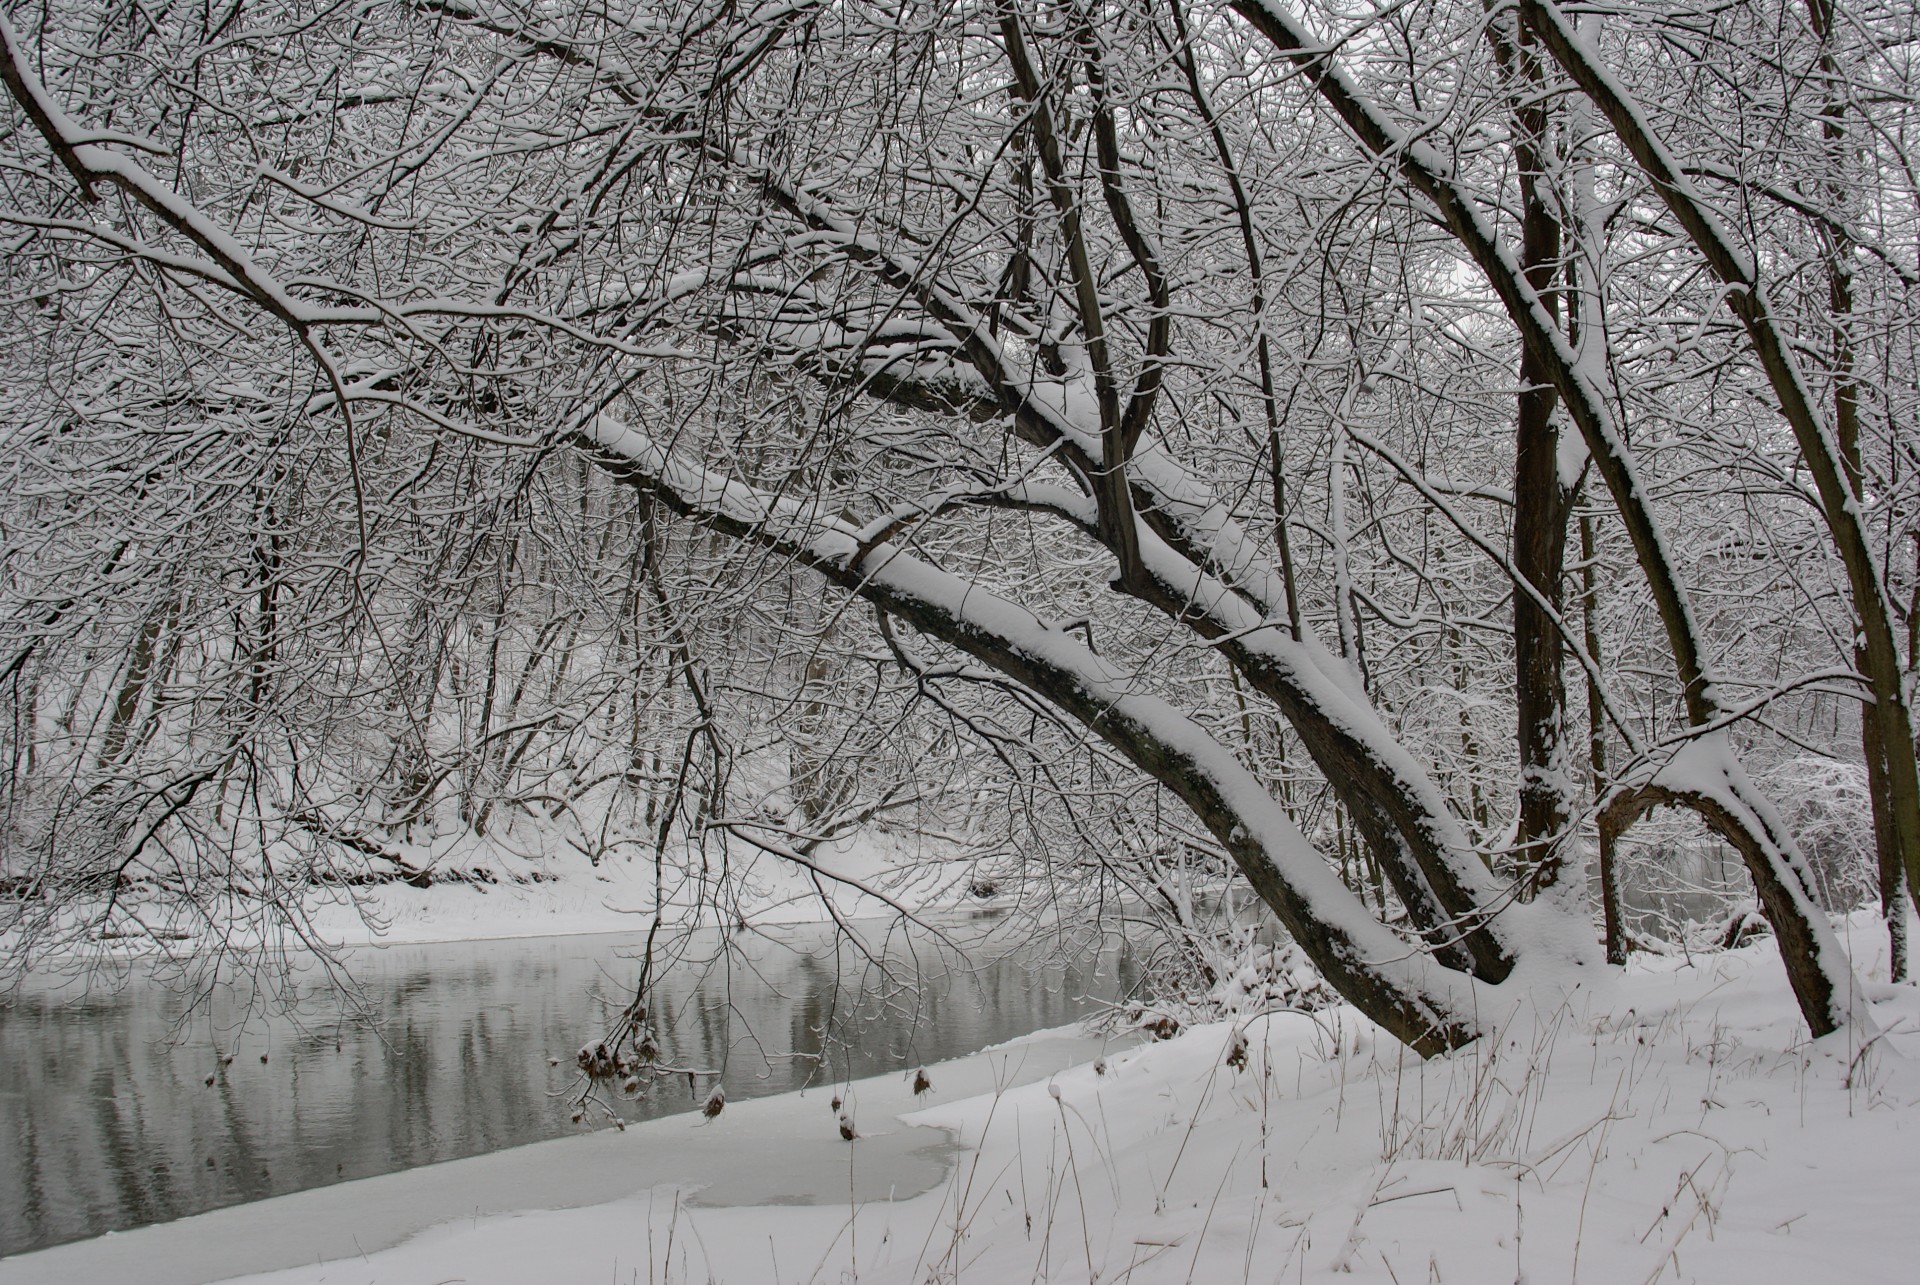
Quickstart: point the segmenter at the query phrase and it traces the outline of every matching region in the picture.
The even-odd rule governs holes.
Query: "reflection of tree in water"
[[[136,1124],[131,1136],[123,1116],[121,1099],[115,1098],[112,1071],[102,1066],[93,1075],[93,1103],[110,1176],[119,1189],[119,1197],[132,1217],[141,1221],[155,1221],[168,1216],[171,1211],[148,1190],[149,1172],[133,1139],[138,1136],[137,1117],[139,1101],[131,1098],[125,1105],[136,1114]]]
[[[875,943],[841,938],[823,946],[814,935],[792,942],[767,933],[724,938],[712,956],[661,980],[651,991],[653,1022],[670,1062],[719,1070],[729,1095],[853,1079],[949,1057],[1002,1037],[998,1015],[1019,1012],[1021,1030],[1064,1023],[1086,1014],[1088,996],[1117,996],[1136,984],[1137,963],[1122,941],[1103,951],[1062,959],[1057,941],[1002,943],[972,961],[948,947],[893,934]]]
[[[458,1118],[463,1121],[479,1151],[511,1145],[523,1123],[549,1110],[545,1093],[524,1076],[499,1076],[491,1072],[521,1051],[512,1022],[498,1020],[491,1010],[481,1010],[466,1024],[460,1043],[459,1073],[454,1077],[458,1090]]]
[[[1692,811],[1668,808],[1652,812],[1618,841],[1615,858],[1620,868],[1621,907],[1629,935],[1641,944],[1684,943],[1704,930],[1716,932],[1731,917],[1741,916],[1755,904],[1751,885],[1739,856]]]
[[[788,1046],[797,1056],[817,1061],[825,1048],[825,1033],[833,1011],[834,987],[832,978],[812,954],[802,954],[798,960],[795,985],[800,997],[789,1015]]]
[[[363,1000],[382,1020],[373,1030],[335,1003],[320,979],[307,981],[300,1016],[260,1019],[245,991],[201,1001],[143,979],[66,1005],[58,993],[24,994],[0,1016],[0,1253],[9,1253],[281,1193],[569,1134],[564,1098],[589,1005],[615,1016],[627,1002],[636,941],[601,937],[394,947],[353,958]],[[947,952],[879,935],[866,944],[885,969],[824,929],[805,927],[769,933],[702,934],[688,941],[658,988],[657,1025],[671,1061],[725,1073],[726,1094],[737,1099],[890,1071],[902,1071],[1085,1014],[1087,993],[1113,997],[1132,984],[1129,955],[1108,951],[1096,976],[1092,959],[1032,970],[1043,949],[1035,943],[968,965]],[[616,1102],[631,1121],[699,1107],[711,1084],[689,1095],[684,1075],[641,1100]]]

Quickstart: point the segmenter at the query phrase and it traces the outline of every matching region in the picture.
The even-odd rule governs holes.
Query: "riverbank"
[[[564,1137],[612,1123],[602,1105],[630,1125],[695,1109],[719,1083],[733,1103],[963,1055],[1086,1016],[1133,986],[1138,970],[1126,947],[1033,934],[1030,925],[943,916],[942,929],[966,944],[962,955],[876,919],[852,925],[798,924],[743,933],[708,930],[673,938],[671,966],[648,986],[653,1032],[665,1063],[699,1072],[645,1081],[636,1094],[609,1086],[583,1122],[569,1120],[580,1089],[575,1052],[605,1035],[633,995],[647,932],[381,946],[337,952],[354,981],[350,994],[335,989],[336,975],[309,965],[264,1001],[252,975],[203,991],[138,967],[84,989],[41,978],[0,1011],[0,1257],[221,1208]]]
[[[470,850],[439,855],[431,864],[440,877],[424,888],[400,880],[352,889],[350,897],[321,893],[310,899],[308,912],[322,939],[336,945],[401,944],[633,931],[646,928],[656,901],[655,870],[645,856],[604,860],[595,866],[571,851],[519,853],[494,845],[480,846],[467,837]],[[700,859],[680,854],[668,868],[671,877],[659,891],[673,920],[719,924],[730,913],[760,926],[874,918],[891,914],[897,906],[914,911],[967,900],[951,873],[943,877],[923,837],[868,828],[821,846],[809,857],[822,876],[739,842],[707,855],[708,863],[725,865],[731,882],[727,907],[701,906],[702,886],[688,874],[704,869]]]
[[[841,1142],[826,1089],[737,1105],[709,1124],[675,1120],[415,1171],[0,1262],[0,1285],[59,1280],[207,1281],[265,1267],[236,1248],[273,1243],[283,1265],[254,1283],[520,1282],[1091,1281],[1665,1282],[1906,1281],[1920,1252],[1920,1227],[1907,1215],[1920,1110],[1920,991],[1885,985],[1877,930],[1857,919],[1847,934],[1873,990],[1881,1039],[1807,1042],[1770,942],[1711,957],[1648,958],[1512,1018],[1500,1034],[1449,1058],[1421,1064],[1344,1008],[1195,1028],[1168,1042],[1121,1051],[1063,1047],[1064,1061],[1039,1062],[1040,1039],[932,1071],[934,1092],[919,1103],[899,1077],[862,1082],[850,1098],[859,1139]]]
[[[408,866],[431,875],[413,883],[388,871],[353,882],[317,882],[305,887],[298,906],[283,908],[241,896],[221,903],[218,919],[158,900],[137,886],[125,891],[111,914],[103,906],[73,905],[34,936],[32,970],[58,971],[140,956],[192,957],[210,949],[228,955],[513,938],[619,933],[646,929],[657,902],[665,907],[667,922],[680,930],[748,922],[758,927],[856,920],[956,907],[999,911],[1010,899],[975,895],[965,859],[952,859],[947,842],[871,826],[815,848],[804,867],[741,843],[721,843],[704,856],[677,852],[658,878],[650,857],[629,854],[594,863],[545,834],[480,838],[469,833],[395,849]],[[0,959],[17,956],[24,946],[16,933],[0,933]],[[716,903],[708,868],[727,871],[725,904]]]
[[[74,1285],[78,1282],[137,1281],[144,1285],[194,1285],[250,1272],[307,1271],[324,1280],[343,1280],[388,1250],[407,1258],[450,1234],[506,1226],[510,1239],[548,1219],[629,1220],[636,1209],[684,1207],[689,1217],[743,1208],[809,1209],[831,1221],[845,1205],[882,1206],[938,1189],[951,1170],[956,1135],[937,1126],[900,1119],[923,1103],[900,1076],[890,1075],[732,1104],[711,1123],[693,1112],[305,1191],[0,1260],[0,1285]],[[1065,1027],[1024,1037],[934,1067],[938,1096],[962,1099],[1032,1084],[1106,1053],[1111,1042]],[[564,1279],[541,1268],[548,1247],[528,1242],[490,1269],[528,1283]],[[831,1103],[839,1097],[861,1137],[853,1146],[841,1140]],[[410,1266],[396,1266],[394,1279],[412,1279]]]

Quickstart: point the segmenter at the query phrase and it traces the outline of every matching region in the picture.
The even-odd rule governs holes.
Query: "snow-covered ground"
[[[341,946],[435,942],[645,930],[655,899],[652,865],[645,861],[609,861],[595,867],[578,858],[542,866],[541,878],[446,880],[421,889],[399,881],[346,890],[328,890],[310,898],[306,911],[322,940]],[[738,908],[758,924],[816,922],[830,918],[818,892],[772,858],[747,853],[743,859],[750,870]],[[892,875],[905,861],[882,837],[867,835],[822,850],[818,863],[836,874],[900,896],[902,903],[918,909],[926,889],[898,887]],[[888,914],[887,902],[864,894],[852,883],[824,883],[836,910],[850,919]],[[668,894],[673,901],[687,901],[693,893],[678,881]]]
[[[1500,1033],[1451,1057],[1422,1064],[1344,1008],[1197,1027],[1169,1042],[1122,1049],[1040,1038],[932,1070],[935,1090],[918,1104],[898,1078],[856,1084],[848,1098],[861,1138],[842,1143],[826,1090],[735,1105],[710,1124],[679,1118],[290,1197],[0,1262],[0,1285],[40,1281],[202,1281],[285,1263],[257,1282],[771,1282],[1074,1281],[1683,1282],[1909,1282],[1920,1253],[1914,1157],[1920,1122],[1920,990],[1885,985],[1876,928],[1856,920],[1846,934],[1871,982],[1882,1038],[1806,1041],[1770,942],[1721,955],[1647,959],[1513,1016]],[[1244,1067],[1228,1064],[1237,1030],[1249,1037]]]
[[[318,884],[305,890],[298,938],[288,937],[285,918],[243,898],[226,905],[217,932],[198,912],[130,895],[120,899],[140,913],[139,928],[125,915],[104,917],[97,906],[76,905],[64,918],[65,938],[58,947],[37,957],[59,964],[77,959],[152,954],[154,930],[168,955],[189,955],[212,940],[227,950],[261,944],[302,949],[312,941],[335,947],[645,931],[658,895],[671,923],[688,928],[743,916],[758,925],[854,920],[969,902],[965,860],[948,859],[952,844],[870,827],[818,847],[809,858],[820,874],[743,844],[713,845],[706,862],[729,873],[726,905],[713,904],[713,887],[700,881],[701,854],[676,852],[660,889],[650,857],[616,858],[592,865],[545,834],[478,840],[469,832],[433,844],[393,845],[411,867],[433,872],[433,882],[421,888],[400,880],[356,885]],[[0,956],[16,945],[0,934]]]
[[[306,910],[322,940],[341,946],[435,942],[645,930],[657,895],[653,863],[643,856],[590,865],[571,852],[551,855],[552,842],[539,835],[524,856],[503,844],[473,844],[429,863],[440,872],[476,869],[482,878],[441,880],[424,889],[398,882],[316,894]],[[807,858],[820,874],[740,842],[725,845],[730,897],[725,909],[762,926],[886,917],[898,907],[916,911],[976,901],[967,891],[967,862],[951,858],[952,843],[911,833],[867,827],[820,846]],[[715,923],[722,912],[707,902],[712,892],[688,873],[702,868],[698,857],[679,854],[663,892],[670,921]],[[707,859],[717,867],[720,857],[717,840]]]

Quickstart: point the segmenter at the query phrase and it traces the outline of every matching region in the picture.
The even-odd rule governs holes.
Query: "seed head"
[[[1248,1057],[1248,1042],[1244,1031],[1235,1030],[1224,1060],[1225,1064],[1240,1072],[1246,1068]]]

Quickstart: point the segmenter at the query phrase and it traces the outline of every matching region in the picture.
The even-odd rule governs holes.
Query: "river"
[[[601,1032],[631,997],[641,936],[623,934],[477,941],[361,949],[344,955],[371,1023],[356,1016],[316,968],[274,998],[243,982],[191,997],[136,969],[86,987],[40,980],[0,1013],[0,1254],[11,1254],[257,1199],[561,1136],[607,1121],[595,1111],[582,1126],[569,1120],[574,1051]],[[677,1065],[719,1069],[729,1098],[753,1097],[934,1062],[1077,1018],[1132,985],[1137,962],[1124,947],[1058,952],[1052,940],[971,941],[966,958],[873,926],[857,950],[820,925],[696,937],[653,995],[663,1055]],[[712,1086],[676,1078],[617,1106],[627,1120],[697,1109]]]

